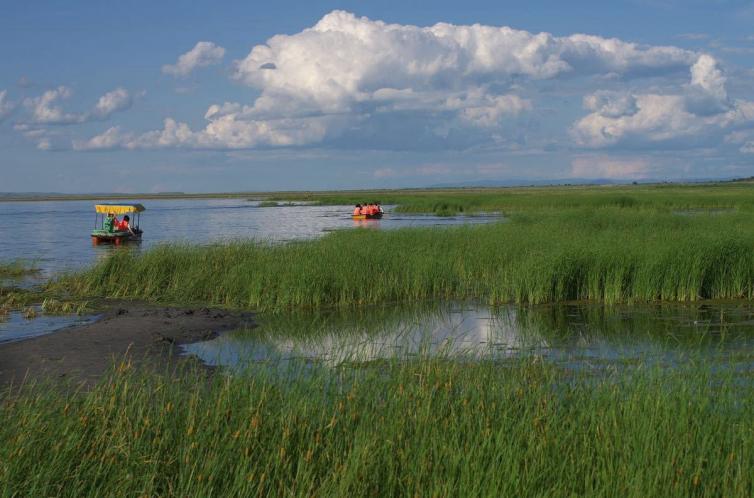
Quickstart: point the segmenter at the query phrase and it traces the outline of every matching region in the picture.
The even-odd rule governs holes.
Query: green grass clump
[[[0,489],[4,496],[459,496],[750,496],[754,480],[754,430],[751,423],[754,395],[752,383],[736,384],[698,367],[665,372],[640,368],[617,377],[597,378],[567,372],[536,362],[462,364],[442,360],[406,362],[329,372],[313,370],[231,377],[187,374],[179,378],[132,371],[125,365],[89,393],[61,395],[59,390],[36,386],[3,395],[0,410]]]
[[[739,212],[682,216],[666,211],[605,207],[598,209],[543,210],[512,215],[507,222],[445,229],[355,230],[335,232],[317,240],[278,245],[244,242],[207,246],[163,245],[138,255],[122,250],[84,273],[61,279],[53,285],[80,296],[133,297],[159,301],[198,303],[266,310],[412,302],[437,299],[475,299],[490,303],[540,303],[580,300],[610,303],[646,301],[689,301],[709,299],[754,297],[754,225],[749,214]]]
[[[279,206],[278,202],[274,201],[268,201],[270,200],[266,201],[263,201],[259,203],[259,207],[277,207]]]
[[[9,309],[16,309],[33,304],[41,299],[41,294],[38,292],[26,289],[16,288],[0,287],[0,306]]]
[[[88,302],[77,302],[55,299],[56,298],[47,297],[42,301],[41,308],[42,312],[49,315],[66,314],[74,314],[81,315],[90,311],[89,304]]]
[[[5,278],[17,278],[39,273],[39,270],[29,263],[22,260],[15,260],[13,261],[0,261],[0,279]]]

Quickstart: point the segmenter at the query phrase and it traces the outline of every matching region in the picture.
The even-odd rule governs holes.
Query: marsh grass
[[[538,361],[462,364],[439,359],[381,363],[357,369],[291,371],[289,376],[263,369],[232,377],[188,371],[178,376],[135,370],[123,363],[105,380],[88,392],[61,394],[59,388],[40,384],[4,392],[0,405],[0,489],[4,496],[380,496],[750,496],[754,482],[754,431],[751,424],[754,395],[751,383],[738,383],[698,365],[673,371],[639,368],[615,377],[597,377],[565,371]]]
[[[91,311],[89,304],[87,301],[80,302],[61,300],[49,297],[46,297],[42,302],[41,307],[41,311],[47,315],[68,314],[74,314],[81,315]]]
[[[93,308],[89,301],[64,297],[60,294],[39,289],[31,288],[4,287],[0,286],[0,320],[5,320],[14,312],[18,312],[27,319],[31,320],[36,318],[41,314],[50,315],[83,314],[92,312]]]
[[[368,191],[354,192],[325,192],[291,193],[276,195],[275,200],[302,200],[327,205],[352,205],[359,202],[378,200],[384,205],[395,204],[395,212],[429,213],[445,216],[486,212],[517,212],[544,209],[567,209],[578,208],[597,209],[607,207],[627,208],[636,210],[657,209],[664,210],[709,209],[739,209],[747,211],[754,210],[754,184],[745,182],[679,185],[573,186],[509,188],[482,188]]]
[[[486,303],[542,303],[578,300],[609,303],[740,298],[751,299],[754,295],[754,227],[748,212],[680,216],[670,211],[605,207],[533,211],[512,214],[506,223],[436,229],[352,230],[335,232],[316,240],[277,245],[253,242],[241,242],[208,246],[162,245],[138,255],[122,251],[82,273],[59,280],[50,286],[82,296],[120,297],[270,310],[412,302],[442,299],[474,299]]]
[[[11,261],[0,261],[0,279],[9,278],[18,278],[26,276],[38,274],[39,270],[31,263],[23,260],[15,260]]]
[[[0,307],[11,310],[20,308],[31,305],[42,300],[41,293],[34,290],[12,287],[0,287]]]

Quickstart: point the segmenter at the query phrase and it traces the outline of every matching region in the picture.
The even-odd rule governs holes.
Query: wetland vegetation
[[[33,264],[23,260],[14,260],[12,261],[0,261],[0,279],[16,279],[27,276],[38,274],[38,269],[35,268]]]
[[[63,395],[57,390],[34,385],[6,395],[0,409],[0,487],[3,495],[103,496],[114,490],[129,496],[453,496],[749,496],[754,485],[754,431],[749,420],[754,406],[753,384],[714,374],[694,361],[673,370],[635,368],[618,376],[596,376],[568,371],[534,360],[471,364],[428,359],[405,363],[388,361],[326,373],[311,369],[276,372],[262,368],[244,375],[211,377],[190,371],[178,377],[134,370],[125,362],[91,392]]]
[[[204,302],[216,305],[264,310],[410,302],[441,299],[473,299],[488,303],[541,303],[576,300],[610,303],[735,298],[750,299],[754,293],[754,224],[750,213],[736,210],[720,214],[701,213],[684,217],[670,209],[605,206],[522,210],[506,213],[506,222],[475,226],[448,227],[444,229],[358,230],[337,231],[321,239],[280,245],[248,242],[203,246],[163,245],[139,255],[121,251],[87,271],[57,282],[78,294],[189,303]]]
[[[708,363],[689,348],[681,360],[630,361],[618,368],[569,368],[534,355],[464,361],[441,357],[383,358],[325,368],[315,362],[259,363],[232,374],[188,369],[176,375],[118,364],[109,377],[84,393],[45,383],[5,388],[0,398],[0,489],[3,495],[103,496],[114,489],[125,495],[172,496],[366,495],[609,496],[750,496],[754,487],[754,430],[750,422],[754,401],[751,364],[745,355],[731,369]],[[50,309],[97,298],[142,299],[160,303],[213,305],[270,312],[282,332],[292,329],[285,317],[326,309],[334,315],[301,327],[297,334],[329,333],[344,309],[363,311],[370,331],[401,317],[373,311],[403,304],[463,300],[488,304],[593,303],[585,312],[607,315],[607,334],[645,333],[651,322],[658,337],[678,331],[676,321],[643,318],[627,323],[613,304],[684,302],[717,299],[747,302],[754,298],[754,185],[744,182],[686,186],[628,186],[278,195],[269,202],[304,201],[345,205],[372,199],[395,205],[395,210],[448,215],[503,212],[503,221],[484,225],[388,230],[340,230],[316,240],[283,243],[239,242],[203,245],[165,244],[143,251],[118,251],[86,270],[57,277],[42,291]],[[525,305],[517,319],[554,334],[564,333],[563,313],[529,312]],[[748,315],[741,315],[735,329],[746,335]],[[22,298],[3,294],[8,304]],[[719,328],[728,327],[720,312]]]
[[[270,199],[293,201],[307,201],[325,205],[351,205],[368,200],[378,199],[383,205],[396,205],[396,212],[429,213],[449,216],[456,214],[471,214],[485,212],[507,212],[528,210],[579,208],[594,209],[608,207],[667,210],[704,209],[735,209],[754,210],[754,182],[740,181],[683,185],[675,184],[533,187],[395,190],[389,191],[382,190],[354,192],[315,192],[270,194]]]

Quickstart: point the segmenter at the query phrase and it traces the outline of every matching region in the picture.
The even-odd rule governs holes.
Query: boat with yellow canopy
[[[91,233],[92,244],[97,245],[101,243],[111,243],[118,245],[130,241],[140,241],[143,233],[139,227],[140,213],[146,210],[142,204],[95,204],[95,222],[94,229]],[[128,220],[127,227],[120,226],[124,220],[118,222],[117,215],[129,216],[129,218],[133,215],[133,220]]]

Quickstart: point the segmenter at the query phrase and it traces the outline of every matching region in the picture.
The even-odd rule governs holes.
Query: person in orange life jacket
[[[135,234],[134,233],[130,225],[130,217],[127,215],[125,215],[122,221],[116,221],[115,226],[117,231],[127,231],[131,233],[131,234]]]
[[[354,209],[353,214],[354,216],[358,216],[362,214],[361,211],[361,205],[359,204],[357,204]]]

